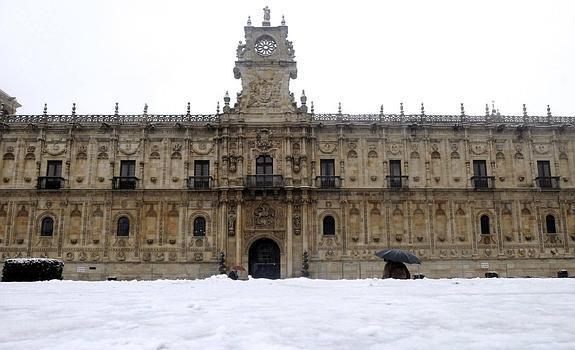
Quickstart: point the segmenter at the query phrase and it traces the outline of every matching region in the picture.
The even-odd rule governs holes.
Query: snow
[[[222,276],[215,276],[204,280],[116,281],[102,282],[56,281],[0,284],[0,349],[285,349],[570,349],[575,349],[575,279],[499,279],[383,280],[373,279],[332,281],[305,279],[233,281]]]

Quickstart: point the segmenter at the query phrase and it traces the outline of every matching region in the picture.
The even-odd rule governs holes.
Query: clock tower
[[[289,80],[297,78],[297,70],[292,42],[287,39],[288,29],[283,18],[279,26],[270,26],[270,11],[266,5],[264,9],[264,19],[261,26],[252,26],[250,18],[245,28],[245,44],[241,40],[237,49],[237,61],[235,62],[234,75],[236,79],[241,79],[242,89],[235,107],[235,112],[251,115],[258,115],[263,114],[267,117],[288,113],[294,113],[298,112],[293,95],[289,90]]]

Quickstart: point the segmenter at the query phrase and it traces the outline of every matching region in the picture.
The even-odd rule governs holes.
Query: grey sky
[[[291,89],[298,97],[304,88],[309,100],[315,102],[316,112],[335,112],[340,100],[346,113],[377,113],[382,103],[386,113],[398,113],[400,101],[404,102],[407,113],[419,113],[420,103],[425,102],[427,114],[458,114],[460,102],[465,102],[467,114],[483,114],[485,103],[494,101],[503,114],[522,114],[521,104],[526,102],[529,114],[546,114],[546,104],[550,104],[554,115],[575,115],[575,1],[259,1],[154,1],[0,0],[0,87],[21,102],[20,114],[40,114],[46,101],[50,113],[69,113],[74,101],[79,114],[113,113],[115,102],[120,102],[120,113],[141,113],[146,102],[150,113],[185,113],[187,101],[192,103],[192,113],[215,113],[216,102],[229,90],[233,99],[241,86],[232,73],[237,43],[243,39],[243,28],[249,14],[255,26],[261,24],[263,6],[271,7],[272,25],[278,25],[284,13],[296,53],[299,78],[292,82]]]

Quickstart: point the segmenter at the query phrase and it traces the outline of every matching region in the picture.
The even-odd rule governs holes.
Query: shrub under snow
[[[57,279],[61,281],[64,263],[60,260],[56,259],[34,258],[19,258],[17,259],[7,259],[4,264],[2,275],[2,282],[18,282],[39,281]]]

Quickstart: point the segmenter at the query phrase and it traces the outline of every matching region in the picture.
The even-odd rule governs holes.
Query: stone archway
[[[276,242],[268,238],[261,238],[252,243],[249,250],[248,273],[254,278],[258,278],[279,279],[281,275],[280,264],[280,249]]]

